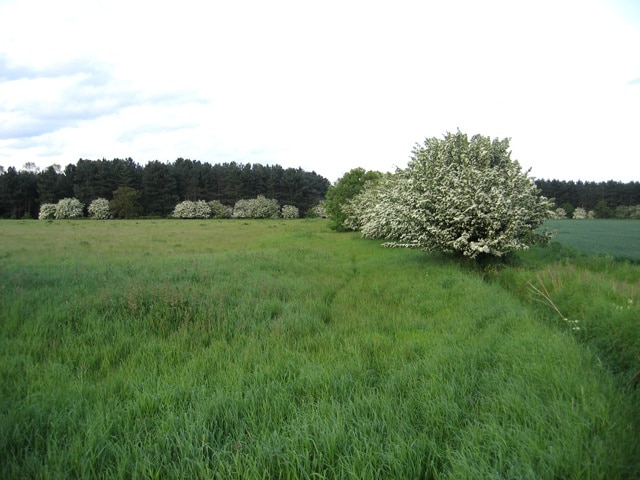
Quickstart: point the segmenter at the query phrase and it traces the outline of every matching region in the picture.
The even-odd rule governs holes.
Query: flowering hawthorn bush
[[[213,200],[208,202],[211,212],[211,218],[231,218],[233,212],[233,208],[229,206],[223,204],[217,200]]]
[[[366,183],[363,191],[344,205],[342,210],[345,215],[343,227],[348,230],[360,230],[365,237],[372,238],[382,238],[391,239],[400,237],[405,224],[406,207],[402,204],[400,184],[402,175],[400,171],[395,174],[385,174],[380,178]]]
[[[328,218],[328,214],[325,207],[325,202],[321,202],[306,212],[308,217],[317,218]]]
[[[78,199],[74,198],[65,198],[58,201],[56,206],[56,210],[54,215],[56,219],[65,219],[78,218],[83,216],[83,210],[84,206]]]
[[[362,168],[354,168],[346,173],[333,185],[328,188],[326,195],[326,199],[323,205],[330,220],[329,225],[331,229],[339,231],[349,230],[349,227],[345,226],[346,214],[343,209],[351,200],[363,191],[366,185],[376,181],[382,174],[376,171],[367,171]]]
[[[567,218],[567,215],[565,209],[561,207],[558,207],[553,213],[552,218],[557,219],[563,219]]]
[[[99,198],[92,201],[88,208],[88,212],[91,218],[100,220],[113,218],[109,206],[109,201],[104,198]]]
[[[621,205],[615,208],[615,218],[624,219],[640,219],[640,205],[627,206]]]
[[[177,204],[173,211],[172,216],[176,218],[193,219],[200,219],[209,218],[211,214],[211,207],[204,200],[196,201],[191,201],[187,200]]]
[[[284,205],[282,208],[281,214],[282,218],[287,219],[292,219],[299,218],[299,210],[296,206],[290,205]]]
[[[57,208],[56,204],[48,203],[46,203],[41,205],[39,215],[39,219],[42,220],[53,219],[55,218],[56,208]]]
[[[232,217],[237,218],[252,218],[252,213],[253,213],[251,200],[245,199],[240,199],[234,205]]]
[[[386,246],[416,248],[456,253],[472,258],[482,255],[502,256],[513,250],[524,249],[534,242],[549,240],[549,234],[537,235],[533,231],[552,215],[553,203],[540,195],[535,184],[521,168],[518,162],[510,159],[509,139],[500,140],[476,135],[469,140],[466,134],[447,134],[443,139],[429,138],[415,148],[408,167],[382,179],[377,185],[368,188],[349,203],[347,225],[359,227],[364,237],[388,239]]]
[[[572,218],[575,219],[586,219],[587,217],[587,212],[583,207],[578,207],[574,210]]]
[[[267,199],[264,195],[260,195],[254,199],[242,199],[237,201],[234,207],[233,216],[235,218],[280,218],[280,208],[276,199]]]

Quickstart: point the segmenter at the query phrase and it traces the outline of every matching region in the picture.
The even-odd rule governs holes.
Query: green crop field
[[[235,479],[410,478],[414,479],[485,478],[631,479],[640,477],[640,335],[639,330],[640,266],[608,257],[587,258],[555,244],[519,254],[510,263],[477,268],[446,256],[409,250],[385,249],[354,234],[330,232],[325,220],[81,221],[0,221],[0,478],[206,478]]]
[[[562,243],[588,254],[610,255],[617,258],[623,258],[640,261],[640,220],[620,220],[599,219],[595,220],[548,220],[543,227],[549,230],[557,232],[554,241]]]

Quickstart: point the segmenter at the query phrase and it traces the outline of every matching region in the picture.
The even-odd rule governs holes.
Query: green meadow
[[[0,221],[0,478],[93,478],[346,479],[381,478],[424,479],[629,479],[640,478],[640,265],[629,261],[578,255],[558,242],[516,255],[509,263],[475,267],[450,257],[411,250],[387,249],[354,233],[331,233],[325,220],[178,220],[102,221]]]

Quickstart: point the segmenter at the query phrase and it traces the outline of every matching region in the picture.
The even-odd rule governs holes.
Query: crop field
[[[640,220],[620,220],[599,219],[595,220],[550,220],[544,223],[544,228],[557,232],[554,241],[560,242],[588,254],[610,255],[617,258],[625,258],[640,262]]]
[[[325,220],[178,220],[100,221],[0,221],[0,478],[160,478],[281,479],[363,478],[460,479],[499,478],[640,479],[640,265],[612,258],[578,256],[558,242],[517,255],[508,263],[476,267],[444,255],[411,250],[386,249],[353,233],[331,233]]]

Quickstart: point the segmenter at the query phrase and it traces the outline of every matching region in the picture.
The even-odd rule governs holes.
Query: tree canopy
[[[423,145],[417,145],[407,168],[385,177],[381,181],[366,188],[350,202],[346,209],[347,216],[346,225],[360,229],[365,237],[388,239],[387,246],[415,248],[457,253],[473,259],[481,255],[502,256],[513,250],[527,248],[535,239],[534,231],[550,214],[552,203],[540,195],[534,182],[515,160],[510,159],[509,139],[502,140],[476,135],[469,139],[465,133],[447,133],[443,138],[427,138]]]

